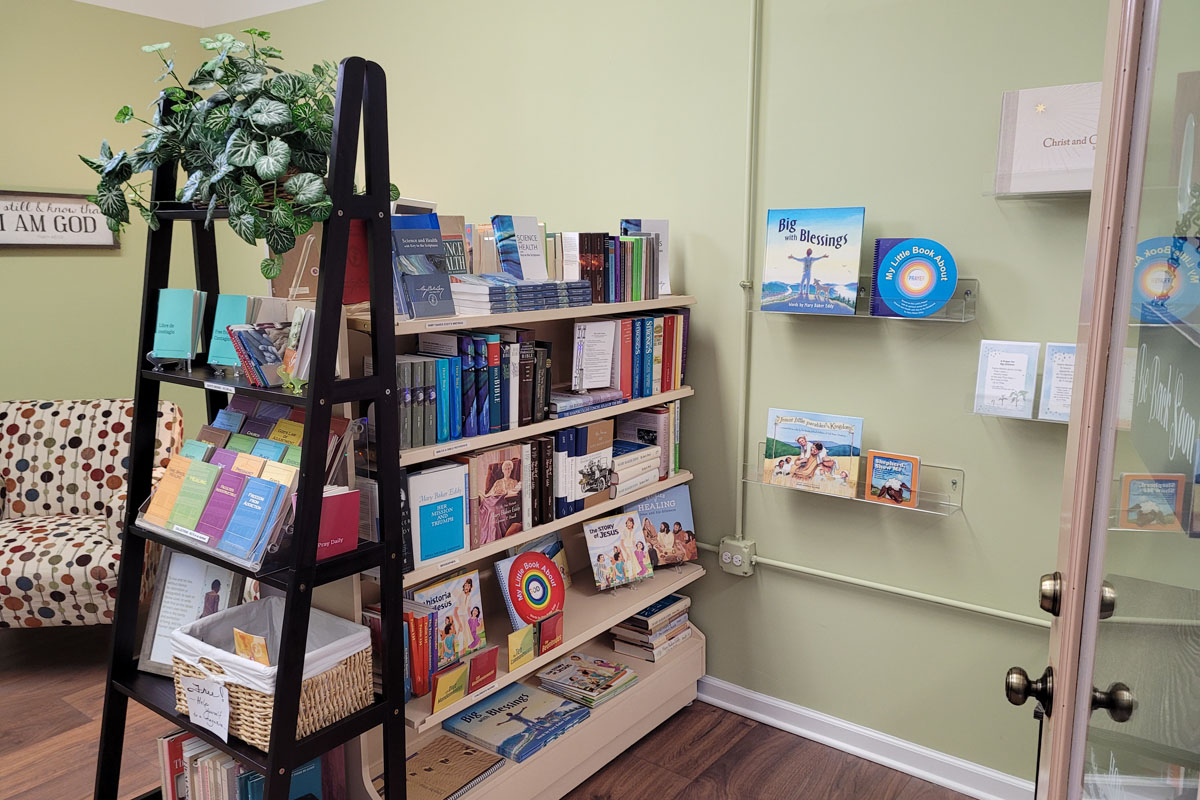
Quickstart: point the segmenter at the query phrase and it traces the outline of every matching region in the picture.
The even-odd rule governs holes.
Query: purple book
[[[274,421],[260,418],[253,418],[248,420],[242,425],[241,433],[260,439],[268,439],[274,427]]]
[[[208,546],[214,546],[224,533],[235,509],[248,476],[228,470],[222,470],[206,506],[195,527],[196,532],[208,536]]]
[[[264,400],[259,402],[256,411],[252,416],[260,419],[274,421],[288,417],[290,410],[289,406]]]
[[[217,448],[210,457],[209,463],[218,465],[226,470],[231,469],[238,454],[236,451],[224,448]]]
[[[888,254],[894,247],[908,238],[877,238],[875,242],[871,295],[870,312],[871,316],[882,317],[898,317],[902,316],[894,311],[883,301],[878,289],[878,279],[880,266]]]
[[[258,402],[248,396],[234,394],[229,400],[227,406],[228,409],[241,413],[247,418],[255,416]]]

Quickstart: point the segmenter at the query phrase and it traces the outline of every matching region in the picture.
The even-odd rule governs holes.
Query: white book
[[[579,232],[564,232],[561,234],[563,247],[562,254],[562,280],[567,281],[580,281],[579,240]]]
[[[509,343],[501,345],[506,348],[509,355],[510,373],[510,379],[505,389],[508,393],[509,423],[509,429],[519,428],[519,399],[520,377],[520,343]]]
[[[623,475],[619,482],[615,484],[613,496],[618,497],[624,496],[632,492],[658,482],[659,478],[658,464],[650,463],[644,471],[635,474],[627,479]]]
[[[470,517],[468,507],[469,488],[468,466],[463,463],[436,463],[408,476],[413,556],[415,567],[440,562],[470,547]]]
[[[661,448],[657,445],[651,445],[613,457],[612,466],[615,471],[620,472],[635,465],[648,462],[658,465],[661,455]]]
[[[522,486],[522,531],[528,531],[532,526],[532,497],[531,460],[531,445],[528,441],[521,444],[522,452],[521,482]]]
[[[616,322],[611,320],[576,321],[574,328],[574,341],[572,367],[572,391],[584,391],[595,388],[604,388],[612,385],[613,357],[615,338]]]
[[[1003,96],[995,182],[996,194],[1086,191],[1091,190],[1100,107],[1101,83],[1095,82],[1006,91]]]
[[[527,280],[548,279],[548,273],[544,252],[544,233],[535,216],[521,216],[513,215],[513,228],[521,263],[522,277]]]

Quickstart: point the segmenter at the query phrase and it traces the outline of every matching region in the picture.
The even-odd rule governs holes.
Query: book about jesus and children
[[[774,312],[855,315],[859,285],[859,266],[865,211],[864,207],[841,208],[769,210],[767,220],[767,232],[761,292],[761,310]]]
[[[762,479],[764,483],[848,497],[855,496],[859,478],[863,418],[771,408],[768,414]]]

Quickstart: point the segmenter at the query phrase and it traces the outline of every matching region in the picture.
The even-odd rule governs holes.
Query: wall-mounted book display
[[[977,415],[1065,424],[1069,421],[1074,373],[1075,343],[1047,343],[1042,363],[1040,391],[1035,391],[1038,379],[1039,356],[1043,346],[1037,342],[982,340],[972,410]]]
[[[1095,82],[1006,91],[1003,95],[993,195],[998,197],[1080,193],[1090,193],[1100,108],[1101,83]]]

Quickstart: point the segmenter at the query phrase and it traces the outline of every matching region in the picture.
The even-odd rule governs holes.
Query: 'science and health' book
[[[762,479],[764,483],[850,497],[854,496],[858,481],[863,418],[771,408],[768,414]]]
[[[859,284],[859,265],[865,207],[769,210],[767,220],[767,235],[761,290],[761,307],[762,311],[845,315],[853,315],[856,308]]]

